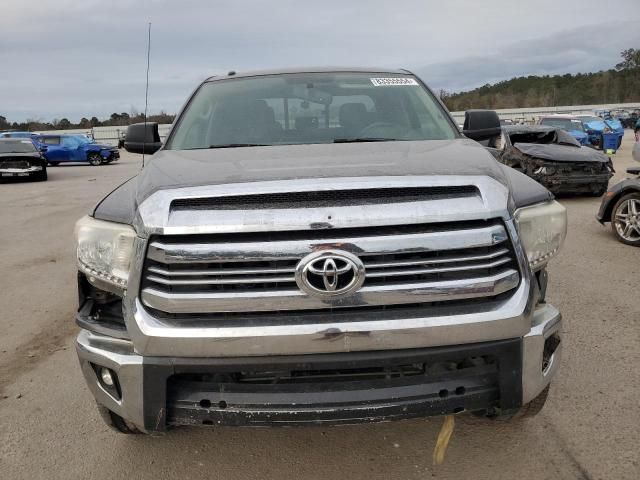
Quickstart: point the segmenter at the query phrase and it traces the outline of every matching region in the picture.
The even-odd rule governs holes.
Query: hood
[[[137,178],[136,199],[138,204],[157,190],[184,187],[281,180],[375,176],[454,175],[474,175],[489,176],[507,185],[507,181],[495,158],[477,143],[467,139],[436,141],[406,141],[339,144],[317,144],[194,150],[161,150],[151,157]]]
[[[591,148],[585,147],[568,146],[555,144],[541,144],[519,143],[513,146],[522,153],[528,156],[539,159],[546,160],[564,162],[602,162],[607,163],[610,161],[608,157],[602,153]]]

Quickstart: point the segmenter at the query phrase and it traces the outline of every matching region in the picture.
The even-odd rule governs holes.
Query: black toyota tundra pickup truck
[[[476,141],[500,132],[498,118],[482,111],[468,112],[463,136],[442,104],[418,77],[405,70],[342,68],[311,68],[229,74],[208,78],[193,92],[161,148],[146,163],[141,172],[108,195],[76,225],[79,298],[77,351],[83,373],[107,424],[124,433],[159,433],[178,425],[261,426],[358,423],[467,412],[489,417],[536,413],[543,405],[561,355],[561,314],[544,299],[547,286],[546,264],[560,248],[566,233],[566,211],[542,185],[497,161]],[[127,141],[136,144],[135,131],[127,133]],[[157,138],[138,128],[142,138]]]

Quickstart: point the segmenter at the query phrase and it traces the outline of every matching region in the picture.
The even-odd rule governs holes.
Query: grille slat
[[[373,271],[367,270],[366,277],[371,278],[397,276],[417,275],[441,273],[452,272],[465,272],[474,270],[489,269],[511,262],[510,257],[505,257],[493,262],[475,265],[467,265],[451,267],[415,269],[401,270],[393,270]]]
[[[214,268],[206,270],[175,270],[171,271],[163,268],[153,266],[148,268],[149,272],[165,276],[224,276],[247,275],[276,274],[294,273],[296,268],[271,268],[253,269],[249,268],[245,269],[230,269]]]
[[[294,282],[295,280],[294,276],[284,277],[250,277],[227,279],[170,279],[153,276],[148,276],[147,279],[150,282],[166,285],[226,285],[249,284],[264,284],[273,283]]]
[[[508,249],[502,248],[490,253],[477,255],[464,255],[451,257],[435,258],[421,260],[417,260],[384,262],[373,262],[367,261],[367,257],[363,255],[363,260],[368,269],[377,268],[389,268],[405,266],[413,266],[437,264],[453,263],[469,261],[484,260],[492,259],[509,253]]]

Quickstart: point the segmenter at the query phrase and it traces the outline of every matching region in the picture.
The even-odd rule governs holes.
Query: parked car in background
[[[621,123],[624,128],[632,128],[631,123],[630,125],[631,114],[628,110],[619,109],[611,111],[611,116],[616,119]]]
[[[95,166],[119,160],[120,156],[117,147],[96,143],[84,135],[55,135],[41,134],[33,137],[34,142],[43,152],[49,164],[54,166],[64,162],[72,162],[89,163]]]
[[[589,137],[584,128],[580,120],[571,115],[550,115],[539,119],[538,124],[561,128],[566,131],[582,145],[589,145]]]
[[[611,112],[605,113],[601,117],[604,121],[607,126],[615,133],[619,136],[618,141],[617,148],[619,148],[622,142],[622,139],[624,135],[624,126],[621,120],[612,115]]]
[[[34,134],[33,132],[19,131],[2,131],[4,132],[0,132],[0,138],[31,138]]]
[[[626,123],[625,127],[628,128],[635,129],[637,123],[640,119],[640,110],[635,110],[630,113],[630,114],[629,118]]]
[[[628,178],[614,185],[608,190],[603,198],[599,211],[596,217],[599,222],[603,224],[610,222],[614,234],[619,241],[628,245],[640,247],[640,167],[627,168],[627,172],[635,177]],[[640,163],[640,142],[636,142],[633,151],[633,158]]]
[[[558,127],[542,125],[530,126],[503,126],[501,138],[493,146],[493,155],[502,163],[522,172],[540,183],[554,193],[586,193],[600,197],[607,189],[609,180],[614,172],[610,158],[600,152],[582,146],[570,135],[565,130]]]
[[[43,181],[47,180],[47,161],[29,138],[0,138],[0,179],[26,177],[38,181]]]
[[[589,136],[589,143],[594,146],[602,149],[604,144],[604,134],[615,133],[619,136],[617,142],[617,147],[619,147],[622,141],[623,132],[615,131],[610,125],[606,123],[604,119],[594,115],[577,115],[574,117],[580,119],[586,132]]]

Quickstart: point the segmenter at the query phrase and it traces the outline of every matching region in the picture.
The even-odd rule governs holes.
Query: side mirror
[[[465,112],[465,119],[463,127],[463,134],[469,138],[478,141],[488,140],[501,134],[501,127],[499,118],[496,112],[491,110],[469,110]]]
[[[39,150],[42,153],[46,153],[48,151],[48,147],[46,146],[41,146],[40,145]]]
[[[152,154],[161,148],[162,145],[160,137],[158,124],[154,122],[148,122],[145,129],[145,123],[139,123],[130,125],[127,129],[124,144],[125,150],[132,153],[139,153]]]

